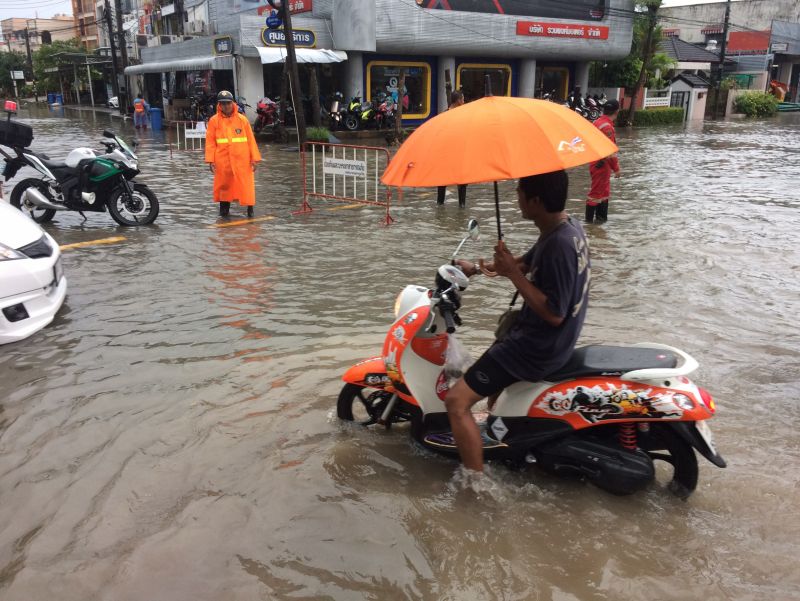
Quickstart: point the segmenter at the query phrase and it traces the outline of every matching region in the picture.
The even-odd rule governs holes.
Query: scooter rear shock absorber
[[[637,439],[636,426],[632,422],[627,424],[621,424],[619,427],[618,439],[621,446],[625,449],[633,451],[637,449]]]

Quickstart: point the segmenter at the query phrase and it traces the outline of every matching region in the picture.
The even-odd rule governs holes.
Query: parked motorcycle
[[[253,123],[253,129],[254,133],[258,133],[267,128],[273,128],[279,125],[280,121],[278,117],[278,104],[266,96],[257,101],[256,112],[256,117]]]
[[[584,105],[587,111],[587,118],[593,122],[600,117],[602,113],[602,109],[597,102],[592,96],[587,93],[584,103]]]
[[[485,459],[521,466],[531,463],[550,473],[580,476],[612,494],[633,494],[655,480],[655,462],[662,461],[672,466],[670,491],[685,499],[697,486],[699,469],[695,451],[719,467],[727,465],[716,449],[707,421],[716,411],[712,396],[686,377],[699,366],[695,360],[681,350],[664,345],[647,343],[631,346],[593,345],[577,348],[566,365],[540,382],[517,382],[503,391],[482,426]],[[469,278],[452,263],[462,244],[477,233],[477,222],[471,219],[468,231],[449,263],[438,268],[433,289],[411,285],[404,288],[395,301],[395,318],[384,341],[381,355],[356,363],[343,375],[344,384],[337,401],[337,416],[344,421],[359,420],[364,426],[410,422],[410,435],[425,448],[457,458],[458,454],[443,401],[454,378],[459,377],[446,363],[451,336],[460,324],[461,293],[468,288]]]
[[[375,116],[375,121],[377,129],[389,128],[390,129],[394,127],[396,119],[395,113],[396,105],[391,95],[384,94],[375,101],[379,104],[378,105]]]
[[[9,144],[17,155],[13,157],[2,151],[7,163],[2,174],[8,182],[22,167],[30,167],[39,172],[42,176],[24,179],[15,186],[10,197],[10,203],[18,209],[28,212],[36,223],[44,223],[50,221],[57,211],[76,211],[83,215],[83,211],[103,212],[107,210],[117,223],[124,226],[138,226],[153,223],[159,212],[159,203],[155,194],[147,185],[132,181],[139,173],[136,154],[122,139],[109,130],[105,130],[103,144],[106,150],[105,154],[98,156],[91,148],[77,148],[71,151],[63,161],[53,161],[45,154],[32,151],[23,144]]]
[[[344,99],[343,94],[337,91],[333,96],[330,109],[325,116],[329,122],[331,131],[339,130],[343,125],[343,118],[347,111],[341,106]]]
[[[362,101],[360,96],[354,96],[350,101],[347,108],[347,113],[344,118],[344,123],[346,130],[355,131],[359,129],[367,129],[370,125],[374,123],[376,115],[376,110],[372,103],[368,101]]]

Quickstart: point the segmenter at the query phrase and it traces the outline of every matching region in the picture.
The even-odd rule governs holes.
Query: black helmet
[[[605,104],[603,108],[604,115],[610,115],[614,113],[620,109],[620,105],[618,101],[613,99],[609,99]]]
[[[233,102],[234,98],[231,92],[223,90],[218,93],[217,98],[217,102]]]

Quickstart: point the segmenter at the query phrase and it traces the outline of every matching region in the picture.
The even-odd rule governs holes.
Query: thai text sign
[[[262,40],[266,46],[286,46],[286,39],[284,30],[270,30],[266,28],[262,30]],[[316,40],[315,33],[310,30],[293,30],[293,36],[294,44],[299,47],[313,48],[316,44]]]
[[[340,175],[358,177],[362,177],[366,176],[366,162],[361,160],[357,160],[334,158],[325,157],[323,161],[323,171],[325,174]]]
[[[289,0],[289,9],[291,14],[296,14],[310,12],[313,10],[313,0]],[[256,9],[258,15],[262,15],[267,12],[271,12],[272,8],[268,3],[264,5],[260,6]]]
[[[200,121],[194,124],[194,127],[186,127],[185,132],[185,139],[205,139],[206,135],[206,127],[205,122]]]
[[[529,21],[518,21],[516,31],[517,35],[571,38],[607,40],[609,33],[609,28],[605,26],[579,25],[573,24],[548,23]]]

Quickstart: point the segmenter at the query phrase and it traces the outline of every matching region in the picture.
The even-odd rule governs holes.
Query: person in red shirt
[[[596,218],[597,222],[605,222],[608,218],[608,205],[610,194],[610,180],[612,171],[617,179],[621,175],[617,155],[613,155],[590,164],[591,187],[586,201],[585,222],[592,223]],[[603,109],[604,114],[593,123],[599,129],[613,142],[616,143],[614,123],[620,108],[619,102],[613,99],[606,102]]]

